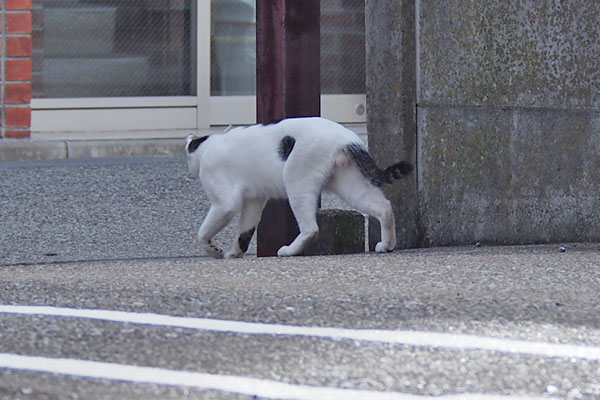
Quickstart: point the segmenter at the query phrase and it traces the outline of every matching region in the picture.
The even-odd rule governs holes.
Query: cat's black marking
[[[238,244],[240,248],[244,253],[248,250],[249,244],[253,235],[255,231],[255,228],[253,228],[249,230],[240,234],[238,240]]]
[[[190,154],[196,151],[199,146],[206,140],[207,140],[209,136],[203,136],[205,137],[196,138],[190,141],[190,142],[187,149]]]
[[[287,161],[288,158],[294,147],[296,142],[294,138],[290,136],[285,136],[280,142],[279,146],[278,153],[282,161]]]
[[[389,184],[393,182],[393,180],[402,178],[404,176],[409,174],[413,169],[412,165],[406,162],[402,161],[382,170],[378,167],[363,145],[359,143],[352,143],[347,146],[348,152],[359,170],[374,186],[379,187],[385,184]]]

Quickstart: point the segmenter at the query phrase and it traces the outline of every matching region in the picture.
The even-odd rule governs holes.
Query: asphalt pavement
[[[140,398],[149,399],[343,398],[406,399],[458,395],[451,398],[545,398],[600,399],[600,245],[587,243],[532,246],[417,249],[380,254],[259,259],[252,255],[243,260],[213,260],[202,256],[194,237],[208,204],[197,182],[188,178],[183,158],[126,158],[0,163],[2,186],[0,197],[0,399]],[[230,229],[218,237],[223,244],[232,239]],[[334,199],[324,198],[325,207],[339,207]]]
[[[0,195],[0,211],[2,218],[0,233],[0,265],[45,262],[121,259],[144,259],[202,256],[196,238],[196,233],[209,207],[209,203],[197,180],[190,178],[184,157],[151,157],[94,158],[46,161],[0,162],[0,177],[3,186]],[[229,249],[235,226],[235,221],[217,236],[217,243]],[[345,205],[331,196],[323,196],[323,207],[344,209]],[[253,241],[249,253],[257,254]]]
[[[2,264],[67,261],[74,260],[171,257],[200,255],[195,239],[195,233],[207,208],[207,202],[197,182],[188,177],[184,158],[116,158],[112,159],[93,159],[0,163],[0,174],[3,184],[0,200],[3,227],[0,233],[0,258]]]

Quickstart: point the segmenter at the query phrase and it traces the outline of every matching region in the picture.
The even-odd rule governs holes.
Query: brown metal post
[[[311,116],[320,116],[320,0],[257,0],[257,122],[267,122],[288,117]],[[298,233],[298,227],[287,201],[269,201],[264,211],[257,232],[257,253],[259,257],[268,256],[275,256],[279,248],[290,243]]]

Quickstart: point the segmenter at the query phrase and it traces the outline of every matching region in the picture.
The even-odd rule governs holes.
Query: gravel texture
[[[196,240],[196,233],[209,207],[209,203],[198,181],[190,178],[183,158],[138,158],[68,160],[37,162],[0,163],[0,177],[3,187],[0,193],[0,209],[2,225],[0,232],[0,265],[5,264],[92,260],[202,256]],[[217,236],[217,242],[228,249],[236,227],[235,221]],[[323,208],[345,207],[335,197],[324,195]],[[256,254],[255,236],[247,253]]]

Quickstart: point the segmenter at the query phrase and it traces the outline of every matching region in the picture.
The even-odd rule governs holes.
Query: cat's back
[[[344,143],[355,141],[358,137],[355,133],[338,123],[322,117],[303,117],[301,118],[293,118],[285,119],[279,122],[274,126],[280,126],[281,131],[287,135],[293,137],[297,140],[318,142],[333,145],[339,142]]]
[[[319,153],[328,152],[333,152],[353,142],[360,142],[359,138],[354,132],[335,122],[321,117],[300,117],[280,120],[267,123],[235,128],[224,134],[221,141],[229,150],[237,149],[248,156],[253,155],[270,161],[269,152],[275,157],[282,141],[293,142],[295,146]]]

